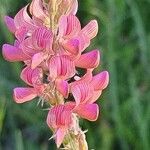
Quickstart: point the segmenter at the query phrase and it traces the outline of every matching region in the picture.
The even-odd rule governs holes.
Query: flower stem
[[[85,135],[85,132],[81,130],[81,128],[79,126],[79,120],[75,114],[73,117],[74,121],[73,126],[68,132],[64,140],[63,144],[65,149],[72,150],[88,150],[88,146]]]
[[[63,146],[64,144],[64,149],[73,150],[88,150],[88,146],[85,138],[85,135],[82,130],[82,133],[77,134],[79,135],[74,135],[71,133],[67,134],[67,135],[64,141]]]

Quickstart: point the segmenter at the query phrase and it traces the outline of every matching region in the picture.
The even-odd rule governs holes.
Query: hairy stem
[[[68,131],[68,133],[65,138],[63,143],[64,147],[64,149],[73,150],[88,150],[88,146],[85,135],[85,132],[81,130],[81,128],[79,126],[79,120],[75,114],[73,119],[74,119],[73,127]]]

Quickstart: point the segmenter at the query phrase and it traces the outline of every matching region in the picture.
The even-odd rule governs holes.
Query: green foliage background
[[[79,0],[79,10],[78,15],[84,26],[89,20],[94,18],[98,20],[100,30],[98,36],[94,39],[90,49],[93,48],[99,48],[101,51],[101,66],[95,71],[105,70],[109,70],[110,74],[110,84],[103,94],[98,102],[101,106],[101,115],[97,122],[80,121],[83,129],[88,129],[87,138],[89,145],[89,149],[102,150],[150,150],[150,100],[149,102],[150,94],[150,14],[150,0]],[[14,87],[24,85],[24,84],[19,77],[20,72],[24,65],[20,63],[9,63],[4,60],[0,51],[0,150],[54,150],[56,149],[54,141],[47,141],[51,134],[45,122],[47,112],[38,107],[36,100],[29,103],[18,105],[14,103],[12,96],[12,91]],[[0,0],[0,46],[4,43],[13,43],[14,37],[9,32],[3,22],[3,16],[6,15],[14,16],[18,11],[21,8],[27,4],[27,0]]]

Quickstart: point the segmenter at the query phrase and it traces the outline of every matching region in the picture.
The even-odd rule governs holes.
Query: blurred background
[[[87,138],[89,145],[89,149],[102,150],[150,150],[150,79],[150,0],[79,0],[79,9],[78,16],[84,26],[90,19],[97,19],[99,23],[99,33],[88,50],[95,48],[99,48],[101,52],[101,65],[95,72],[95,73],[102,70],[108,70],[110,73],[110,82],[109,86],[101,96],[98,102],[101,107],[101,114],[97,122],[89,122],[85,120],[81,120],[81,125],[84,130],[88,129]],[[49,141],[47,140],[52,136],[45,122],[47,112],[42,110],[42,108],[38,106],[36,100],[29,103],[19,105],[14,102],[12,96],[13,87],[25,85],[19,77],[23,64],[19,63],[11,63],[4,60],[0,50],[0,150],[56,150],[56,148],[53,140]],[[5,43],[13,43],[14,39],[12,35],[7,29],[3,21],[3,16],[6,15],[14,16],[21,8],[27,4],[28,0],[0,0],[0,47]]]

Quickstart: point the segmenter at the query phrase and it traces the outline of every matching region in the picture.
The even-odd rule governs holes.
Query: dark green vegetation
[[[150,130],[150,100],[149,102],[150,94],[150,42],[150,0],[80,0],[78,17],[82,20],[82,24],[86,24],[89,20],[94,18],[98,20],[100,27],[99,35],[93,41],[91,48],[97,48],[101,49],[101,66],[96,70],[98,71],[106,69],[110,71],[110,84],[98,102],[101,106],[101,115],[97,122],[80,121],[83,129],[88,129],[87,138],[90,149],[101,150],[150,150],[150,135],[148,131]],[[36,100],[26,104],[18,105],[14,103],[12,96],[12,91],[14,87],[24,85],[19,78],[20,71],[24,66],[20,63],[9,63],[4,60],[0,51],[0,150],[55,150],[54,142],[47,139],[52,135],[45,122],[47,112],[42,110],[39,106],[36,106],[37,102]],[[0,0],[0,46],[5,42],[12,43],[14,39],[7,29],[3,22],[3,16],[7,14],[8,15],[14,16],[21,7],[25,5],[28,2],[24,0]]]

